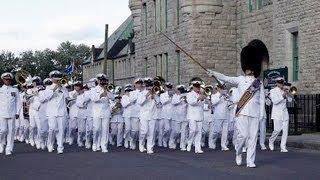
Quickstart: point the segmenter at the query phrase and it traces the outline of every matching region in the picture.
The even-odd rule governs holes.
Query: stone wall
[[[104,62],[106,61],[102,60],[99,60],[101,61],[92,62],[88,64],[84,64],[83,67],[83,82],[87,82],[92,78],[93,78],[99,73],[103,73],[104,71]]]
[[[235,1],[231,0],[195,1],[188,0],[184,1],[180,1],[180,20],[177,24],[177,0],[168,0],[168,26],[161,31],[174,40],[179,45],[207,68],[217,68],[224,72],[235,74],[236,65],[235,64],[236,49],[235,45],[236,37],[235,24],[236,17],[235,13],[236,7]],[[177,54],[178,48],[174,45],[159,32],[155,31],[155,1],[151,0],[140,1],[140,8],[147,7],[147,27],[145,27],[145,13],[144,9],[140,10],[141,14],[138,18],[138,23],[135,30],[136,55],[135,72],[135,76],[149,76],[154,77],[156,74],[156,60],[160,55],[164,56],[168,55],[168,75],[167,80],[177,84],[178,82],[178,69]],[[207,76],[204,71],[182,52],[180,52],[180,83],[185,83],[189,82],[190,78],[194,76],[199,76],[208,81],[212,81]],[[138,3],[130,1],[130,5],[135,4],[133,12],[137,12]],[[146,70],[145,62],[147,62],[147,74],[145,74]],[[147,28],[147,33],[144,32]]]
[[[316,93],[320,93],[320,80],[316,78],[320,75],[320,50],[320,2],[312,0],[265,0],[265,5],[260,9],[253,10],[249,13],[248,0],[239,0],[237,3],[237,58],[239,62],[239,55],[242,47],[253,39],[258,38],[265,42],[270,52],[271,68],[275,68],[287,66],[289,69],[289,81],[292,82],[292,67],[293,63],[292,58],[292,38],[291,33],[298,31],[299,35],[299,81],[292,83],[298,87],[300,93],[305,94]],[[238,62],[238,74],[241,73],[239,64]]]

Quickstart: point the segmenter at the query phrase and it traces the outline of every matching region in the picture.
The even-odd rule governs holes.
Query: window
[[[158,32],[160,30],[161,18],[160,19],[161,11],[160,4],[161,0],[154,0],[154,9],[155,15],[154,13],[155,19],[155,32]]]
[[[163,70],[162,75],[162,76],[167,82],[168,78],[168,55],[166,52],[163,56],[162,67],[162,72]]]
[[[292,72],[292,80],[294,81],[298,81],[299,79],[299,39],[298,32],[294,32],[293,34],[292,32],[292,58],[293,62],[292,67],[293,67]]]
[[[156,75],[158,76],[162,76],[162,68],[163,70],[162,63],[162,55],[161,54],[156,56],[155,55],[156,61]]]
[[[144,66],[145,76],[148,76],[148,58],[146,58],[148,57],[144,58],[145,62],[145,68]]]
[[[176,22],[178,26],[180,23],[180,8],[181,10],[180,4],[180,0],[176,0],[177,4],[176,5],[177,10],[176,8]]]
[[[176,58],[177,66],[176,70],[177,72],[177,84],[180,84],[180,60],[181,62],[180,52],[178,49],[176,52]]]
[[[154,0],[155,15],[155,32],[162,31],[162,30],[167,28],[168,24],[168,0]]]
[[[163,28],[161,29],[166,29],[168,25],[168,0],[162,0],[164,1],[163,4],[164,8],[163,6],[163,14],[162,18],[163,16],[163,22],[162,20],[163,24],[162,23]]]
[[[144,32],[145,30],[144,34],[147,35],[148,33],[148,22],[147,24],[148,20],[147,22],[148,18],[147,7],[146,3],[143,4],[144,19]]]
[[[263,0],[257,0],[257,9],[261,9],[263,5]]]
[[[249,0],[249,12],[252,12],[253,10],[253,6],[254,8],[253,4],[253,0]]]

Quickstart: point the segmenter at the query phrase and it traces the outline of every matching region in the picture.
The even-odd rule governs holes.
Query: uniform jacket
[[[188,109],[187,107],[187,118],[188,120],[203,121],[204,115],[203,107],[204,105],[204,101],[198,101],[198,98],[200,95],[194,91],[192,91],[187,94]]]
[[[121,104],[123,108],[123,117],[126,118],[130,118],[131,116],[131,112],[133,105],[133,104],[130,100],[130,99],[129,95],[124,94],[121,99]]]
[[[139,90],[136,90],[132,91],[129,93],[130,101],[132,104],[130,117],[139,118],[140,114],[140,107],[141,107],[137,102],[138,97],[141,92]]]
[[[0,88],[0,117],[3,118],[15,118],[15,114],[19,114],[20,101],[21,103],[19,94],[18,89],[11,87],[13,86],[8,86],[4,85]]]
[[[287,101],[290,102],[292,101],[292,98],[284,98],[283,95],[284,91],[279,88],[280,87],[276,87],[271,90],[270,91],[270,97],[273,104],[271,116],[271,119],[289,120],[289,116],[287,108]]]
[[[168,91],[165,92],[160,95],[160,101],[163,106],[162,109],[161,118],[164,119],[171,119],[172,117],[172,109],[171,98],[173,97],[170,97]]]
[[[52,85],[48,86],[47,87],[45,91],[44,89],[44,97],[42,98],[48,102],[47,105],[47,111],[46,109],[47,116],[52,117],[66,117],[67,115],[66,99],[68,98],[68,92],[66,88],[62,87],[58,88],[57,90],[53,91],[56,85],[56,84],[53,83]]]
[[[91,90],[91,99],[93,103],[92,106],[92,117],[95,118],[110,118],[111,114],[110,103],[110,99],[113,99],[113,95],[112,93],[108,93],[108,96],[104,97],[100,97],[100,95],[104,92],[104,88],[102,88],[101,86],[97,86]]]
[[[139,116],[140,120],[144,119],[145,120],[151,120],[152,118],[152,114],[155,107],[155,103],[154,99],[151,99],[151,97],[146,97],[146,94],[150,91],[146,89],[139,93],[137,100],[137,102],[140,106],[140,111]]]
[[[265,97],[263,83],[261,83],[260,88],[248,102],[241,111],[240,114],[241,115],[247,116],[260,119],[265,118]],[[253,76],[247,76],[229,77],[217,72],[214,72],[214,76],[220,80],[230,83],[237,86],[237,91],[240,99],[244,93],[251,85],[256,78]]]
[[[180,98],[183,96],[176,94],[174,94],[171,101],[172,105],[172,120],[181,122],[183,121],[187,121],[186,115],[187,113],[187,103],[183,100]]]
[[[228,100],[227,102],[225,98],[219,91],[211,96],[211,100],[212,104],[214,107],[214,116],[213,114],[214,119],[228,119],[229,112],[228,109]]]

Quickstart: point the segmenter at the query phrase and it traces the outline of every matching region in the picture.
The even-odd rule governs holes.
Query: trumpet
[[[160,81],[156,80],[153,82],[153,87],[151,89],[151,93],[157,95],[161,93],[162,91],[163,93],[163,89],[162,84]]]
[[[59,82],[61,85],[67,84],[68,83],[68,79],[65,77],[64,77],[60,79]]]

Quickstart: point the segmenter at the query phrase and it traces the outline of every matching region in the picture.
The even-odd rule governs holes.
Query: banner
[[[263,80],[265,88],[270,90],[271,88],[275,86],[275,78],[279,77],[283,77],[287,83],[288,81],[288,67],[283,67],[285,68],[269,69],[265,70],[263,73]]]

